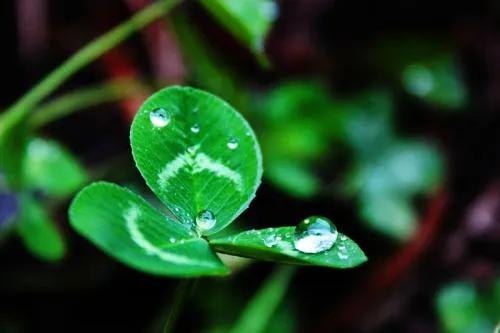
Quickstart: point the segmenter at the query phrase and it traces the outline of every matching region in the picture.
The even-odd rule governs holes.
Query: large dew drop
[[[171,118],[170,114],[163,108],[157,108],[152,111],[149,113],[151,123],[156,127],[163,127],[167,126],[170,122]]]
[[[199,230],[204,231],[209,230],[215,226],[216,222],[216,218],[214,214],[211,211],[207,210],[202,210],[196,217],[196,225]]]
[[[299,223],[295,229],[294,242],[294,247],[299,251],[305,253],[317,253],[329,250],[333,247],[338,235],[335,225],[328,219],[323,217],[314,216],[303,220]]]

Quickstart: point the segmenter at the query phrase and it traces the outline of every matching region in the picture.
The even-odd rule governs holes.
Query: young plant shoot
[[[153,95],[144,102],[133,121],[130,137],[134,160],[146,183],[165,206],[166,210],[158,210],[138,195],[120,186],[104,182],[97,182],[85,188],[75,197],[69,212],[71,224],[81,234],[107,253],[127,265],[148,273],[170,276],[184,276],[223,275],[228,273],[228,269],[220,260],[215,252],[284,263],[325,266],[335,268],[351,268],[367,261],[364,253],[352,240],[340,233],[327,218],[311,217],[303,221],[296,227],[285,227],[246,231],[229,237],[217,238],[216,234],[230,224],[247,208],[254,197],[262,178],[262,160],[260,148],[252,128],[240,114],[224,101],[208,93],[188,87],[169,87]]]

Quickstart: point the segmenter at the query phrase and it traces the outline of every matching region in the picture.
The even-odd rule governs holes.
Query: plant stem
[[[119,79],[109,82],[107,82],[74,91],[50,101],[38,107],[35,113],[30,117],[29,122],[32,128],[39,128],[53,121],[61,118],[78,111],[97,105],[116,101],[137,95],[146,91],[146,87],[143,87],[134,80],[130,79]]]
[[[182,0],[162,0],[154,3],[145,8],[126,21],[111,30],[88,44],[73,55],[61,65],[54,70],[10,107],[0,118],[0,137],[4,136],[4,132],[24,119],[35,106],[73,75],[85,66],[96,59],[103,54],[117,45],[128,37],[133,33],[166,13]]]
[[[196,279],[183,279],[179,284],[176,290],[174,295],[174,299],[163,330],[163,333],[169,333],[173,332],[174,327],[180,314],[182,309],[186,303],[188,299],[198,280]]]
[[[276,310],[283,299],[290,283],[294,270],[291,266],[280,266],[275,270],[253,297],[247,305],[233,327],[230,331],[232,333],[243,333],[247,332],[258,333],[264,332],[265,329]]]

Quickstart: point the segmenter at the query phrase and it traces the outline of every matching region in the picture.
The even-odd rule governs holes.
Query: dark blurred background
[[[309,267],[296,270],[285,298],[268,326],[270,332],[492,332],[500,317],[500,1],[403,1],[291,0],[278,2],[279,11],[264,47],[273,67],[267,69],[193,0],[184,2],[168,19],[143,30],[81,71],[55,93],[55,97],[98,83],[127,77],[143,84],[145,91],[114,102],[92,106],[40,128],[39,135],[57,140],[76,156],[95,179],[104,179],[133,186],[148,194],[130,155],[128,134],[131,116],[147,93],[167,84],[188,84],[216,93],[238,108],[255,128],[264,152],[265,179],[254,201],[236,228],[292,225],[309,215],[327,215],[364,250],[370,261],[350,271]],[[0,332],[70,332],[107,331],[136,332],[159,331],[179,280],[150,277],[115,262],[69,228],[67,217],[69,198],[53,205],[51,213],[69,248],[63,260],[48,263],[29,254],[16,236],[0,243]],[[5,108],[79,48],[147,4],[147,0],[80,1],[17,0],[0,2],[3,49],[1,108]],[[178,322],[178,332],[225,332],[275,265],[245,262],[228,278],[204,278],[199,281]]]

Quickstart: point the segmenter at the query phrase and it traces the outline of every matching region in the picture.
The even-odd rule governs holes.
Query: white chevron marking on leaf
[[[195,146],[188,152],[180,154],[172,161],[166,164],[159,174],[158,179],[158,183],[160,187],[165,188],[167,185],[169,180],[175,177],[181,169],[187,166],[191,166],[191,173],[199,173],[203,171],[209,171],[215,174],[216,176],[225,178],[233,182],[239,192],[243,192],[243,183],[240,174],[225,165],[221,162],[212,159],[204,153],[197,153],[199,146]]]
[[[217,176],[226,178],[233,182],[236,186],[238,191],[243,192],[243,185],[241,175],[237,172],[231,169],[219,161],[213,161],[210,157],[203,153],[201,153],[196,156],[195,160],[195,164],[193,170],[194,173],[198,173],[207,170],[212,172]]]
[[[158,182],[160,187],[165,188],[168,182],[168,181],[176,175],[178,171],[184,167],[193,163],[192,157],[188,153],[184,153],[179,155],[172,161],[165,165],[164,169],[160,173]]]
[[[184,256],[167,252],[157,247],[148,241],[141,232],[137,223],[141,213],[139,208],[133,205],[129,209],[125,211],[124,216],[126,223],[127,228],[131,236],[133,241],[140,247],[149,255],[153,255],[158,257],[165,262],[169,262],[181,264],[187,264],[207,266],[213,266],[206,262],[202,261],[195,260],[191,258]]]

